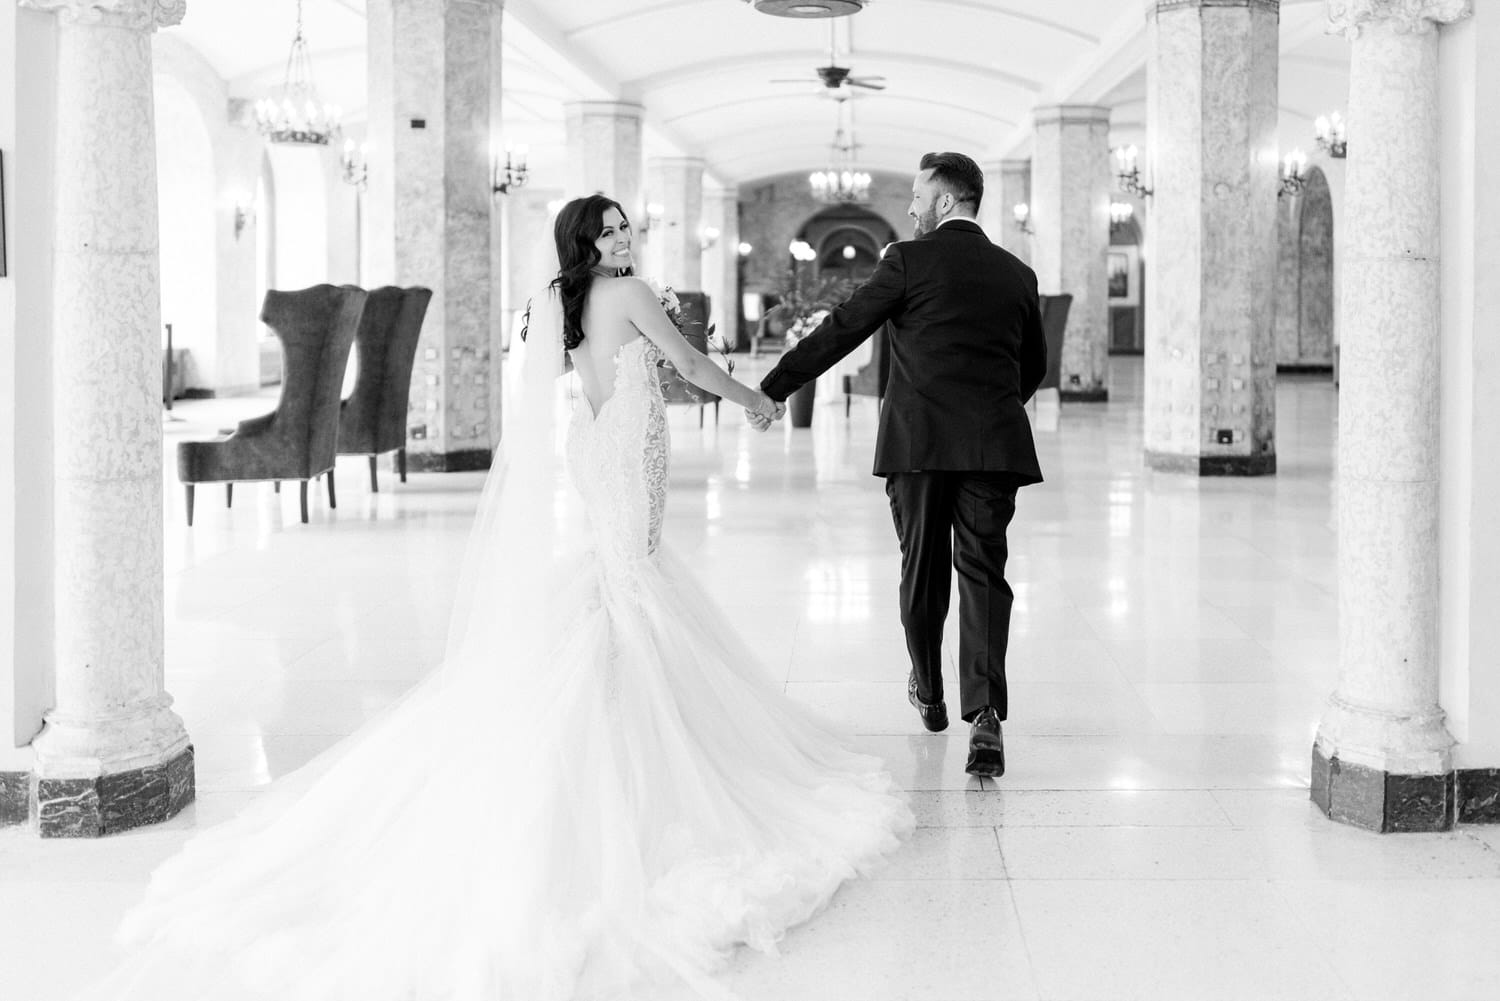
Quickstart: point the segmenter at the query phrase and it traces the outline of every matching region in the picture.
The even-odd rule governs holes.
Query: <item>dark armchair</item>
[[[708,355],[707,324],[711,297],[701,292],[683,292],[677,294],[683,317],[682,336],[694,349]],[[688,383],[671,366],[664,366],[660,371],[662,392],[665,403],[697,404],[700,412],[700,427],[704,425],[706,405],[713,404],[717,424],[721,397]]]
[[[854,373],[843,377],[843,389],[846,399],[846,420],[850,415],[853,395],[873,396],[877,402],[877,410],[882,404],[889,373],[889,355],[887,347],[889,324],[876,331],[872,338],[870,360]]]
[[[188,525],[193,522],[195,484],[220,481],[226,484],[226,506],[232,504],[233,482],[301,480],[301,521],[308,522],[307,492],[310,479],[327,473],[330,507],[337,507],[333,471],[336,458],[340,394],[350,350],[359,326],[367,293],[353,286],[336,287],[326,284],[298,291],[267,291],[260,319],[270,327],[282,344],[285,370],[280,400],[275,411],[241,422],[233,433],[224,439],[180,443],[178,447],[179,478],[185,484]]]
[[[422,325],[433,292],[427,288],[386,286],[369,292],[354,344],[357,361],[356,383],[350,396],[341,402],[338,423],[338,455],[368,455],[371,491],[378,492],[377,456],[394,450],[400,482],[406,482],[406,434],[411,375]]]

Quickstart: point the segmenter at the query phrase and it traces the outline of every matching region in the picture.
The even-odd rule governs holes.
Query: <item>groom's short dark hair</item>
[[[977,210],[983,197],[984,181],[983,172],[974,160],[964,154],[953,152],[925,153],[921,159],[919,170],[932,170],[932,180],[950,192],[958,202],[971,204]]]

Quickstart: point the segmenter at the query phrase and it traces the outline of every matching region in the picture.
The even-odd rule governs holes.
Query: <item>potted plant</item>
[[[812,275],[800,262],[793,265],[779,283],[780,302],[776,308],[789,320],[786,336],[786,349],[790,350],[802,338],[812,333],[826,318],[833,307],[844,301],[852,290],[854,284],[845,277]],[[787,398],[790,424],[799,428],[810,427],[815,399],[816,382],[812,380]]]

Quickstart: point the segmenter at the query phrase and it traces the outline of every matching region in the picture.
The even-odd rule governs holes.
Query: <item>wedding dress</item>
[[[406,698],[332,751],[283,780],[238,819],[200,835],[154,874],[146,900],[127,917],[121,936],[129,950],[120,969],[85,996],[108,1001],[588,1001],[595,999],[730,996],[713,974],[737,943],[772,952],[779,936],[823,907],[842,882],[876,865],[912,827],[911,814],[878,760],[854,753],[778,690],[687,570],[661,546],[670,445],[653,344],[641,336],[618,349],[613,392],[597,412],[579,395],[563,442],[568,473],[590,529],[568,532],[567,489],[555,475],[559,313],[553,301],[532,324],[515,446],[485,489],[445,662]]]

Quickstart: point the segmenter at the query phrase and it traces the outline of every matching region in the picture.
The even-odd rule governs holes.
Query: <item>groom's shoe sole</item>
[[[932,704],[923,703],[917,694],[915,687],[909,682],[908,694],[910,703],[917,709],[924,726],[930,732],[940,732],[947,729],[949,722],[945,703],[941,700]]]

